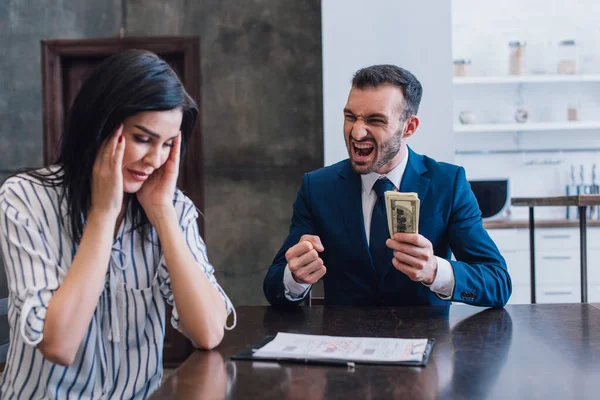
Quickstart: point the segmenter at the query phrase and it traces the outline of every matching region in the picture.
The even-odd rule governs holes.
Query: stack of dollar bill
[[[386,191],[385,196],[386,208],[389,232],[391,238],[394,233],[400,232],[407,233],[418,233],[418,229],[420,202],[417,193],[411,192],[402,193],[404,192]]]

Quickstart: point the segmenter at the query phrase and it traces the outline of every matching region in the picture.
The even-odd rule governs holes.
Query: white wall
[[[575,38],[577,45],[579,73],[600,74],[600,0],[506,0],[500,1],[452,0],[452,36],[453,58],[468,58],[472,60],[472,76],[496,76],[508,74],[508,42],[512,40],[526,41],[526,70],[528,74],[553,74],[557,72],[558,54],[558,41]],[[544,196],[558,196],[565,194],[565,185],[569,182],[571,165],[576,167],[578,179],[580,165],[584,166],[586,183],[590,183],[591,165],[596,164],[596,173],[600,174],[600,131],[566,131],[549,132],[493,133],[456,133],[456,151],[507,150],[523,151],[516,154],[456,155],[456,163],[465,166],[469,179],[508,177],[511,182],[511,197]],[[517,108],[527,108],[530,113],[530,121],[566,121],[568,103],[579,103],[581,120],[600,121],[600,83],[575,84],[571,83],[546,83],[531,85],[454,86],[453,122],[457,124],[459,111],[466,109],[473,111],[480,123],[512,122]],[[535,215],[539,218],[565,218],[565,208],[537,207]],[[521,207],[512,208],[512,219],[527,219],[527,209]],[[528,153],[527,149],[557,149],[544,153]],[[588,148],[590,151],[570,152],[560,150]]]
[[[346,102],[353,74],[360,68],[375,64],[395,64],[411,71],[422,83],[424,92],[419,112],[421,123],[416,134],[406,141],[415,151],[426,154],[441,161],[454,161],[454,138],[452,129],[451,1],[429,0],[412,1],[406,0],[322,0],[323,93],[324,113],[324,140],[325,166],[348,157],[343,138],[343,108]]]

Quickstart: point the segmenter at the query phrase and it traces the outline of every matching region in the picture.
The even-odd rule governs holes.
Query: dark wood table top
[[[575,195],[573,196],[541,197],[535,197],[513,198],[511,200],[511,205],[516,206],[530,206],[528,207],[537,206],[587,206],[600,205],[600,195]]]
[[[600,396],[600,305],[578,304],[510,305],[503,309],[484,309],[461,305],[451,306],[376,308],[300,307],[290,313],[266,307],[238,307],[238,326],[226,335],[221,345],[214,351],[197,351],[153,394],[153,399],[348,399],[424,399],[447,398],[472,399],[591,399]],[[279,331],[346,336],[403,337],[411,338],[430,337],[437,339],[429,364],[425,368],[357,365],[354,370],[338,367],[242,361],[231,362],[230,356],[259,341],[267,334],[275,334]]]

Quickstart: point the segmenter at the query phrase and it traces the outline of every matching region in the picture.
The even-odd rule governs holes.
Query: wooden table
[[[587,206],[593,206],[600,205],[600,195],[577,195],[575,196],[545,197],[515,198],[511,198],[511,205],[516,206],[525,206],[529,207],[530,254],[530,258],[531,300],[532,304],[536,304],[535,277],[535,239],[534,232],[535,228],[534,213],[534,207],[539,206],[578,206],[579,214],[580,240],[580,271],[581,303],[587,303],[587,252],[586,225],[587,221],[586,217]]]
[[[238,307],[238,326],[226,335],[222,344],[214,351],[197,351],[153,394],[152,399],[401,399],[425,399],[446,398],[469,399],[593,399],[600,395],[600,306],[587,304],[540,304],[536,305],[512,305],[502,309],[484,309],[461,305],[383,308],[318,307],[299,307],[290,313],[266,307]],[[230,361],[230,356],[257,342],[266,334],[275,334],[279,331],[333,335],[395,337],[432,337],[437,340],[430,360],[426,368],[358,365],[354,370],[340,367],[272,363],[268,362]]]

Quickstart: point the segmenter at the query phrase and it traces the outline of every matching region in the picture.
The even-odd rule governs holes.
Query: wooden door
[[[180,77],[187,91],[200,107],[200,60],[199,37],[145,37],[141,38],[66,39],[46,40],[41,41],[42,60],[44,165],[49,165],[57,159],[59,143],[64,124],[65,116],[85,78],[95,66],[110,55],[129,49],[140,49],[154,52],[170,64]],[[203,173],[202,140],[199,120],[191,137],[185,157],[182,161],[178,185],[195,204],[199,210],[203,212]],[[170,321],[171,310],[169,309],[167,315],[163,356],[163,365],[171,367],[185,360],[193,350],[191,343],[171,326]],[[199,220],[199,228],[203,233],[203,221]]]

